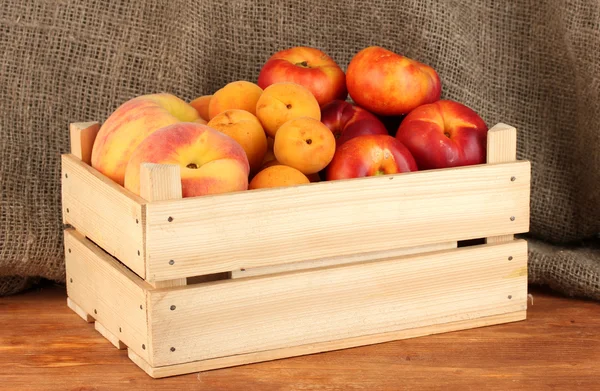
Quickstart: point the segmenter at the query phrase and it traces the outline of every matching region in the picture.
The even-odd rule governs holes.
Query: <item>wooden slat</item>
[[[145,277],[144,246],[144,200],[115,183],[73,155],[62,155],[62,209],[64,222],[73,226],[81,233],[91,239],[109,253],[117,258],[141,277]]]
[[[230,280],[149,292],[149,316],[151,328],[153,366],[161,366],[276,349],[416,328],[525,310],[527,297],[527,243],[521,240],[502,244],[474,246],[420,255],[269,276]]]
[[[516,161],[517,135],[516,128],[502,123],[499,123],[493,127],[488,131],[487,148],[487,163],[489,164],[506,163]],[[485,242],[490,243],[506,242],[514,239],[514,234],[506,234],[497,236],[487,237]],[[522,180],[522,178],[517,178],[515,174],[514,179],[514,183],[517,180]]]
[[[182,191],[180,169],[178,165],[143,163],[140,168],[140,195],[149,202],[168,200],[182,199]],[[187,281],[185,277],[176,279],[161,281],[147,281],[156,288],[165,288],[186,285]]]
[[[85,321],[88,323],[92,323],[95,321],[94,318],[85,311],[79,306],[70,298],[68,296],[67,301],[67,306]]]
[[[127,347],[122,341],[107,329],[99,322],[95,322],[95,329],[105,338],[114,345],[117,349],[122,350],[126,349]]]
[[[526,319],[526,310],[518,311],[478,318],[462,320],[410,329],[323,342],[319,343],[296,346],[211,359],[157,367],[152,366],[132,350],[128,350],[128,355],[131,360],[153,378],[161,378],[189,373],[236,366],[253,363],[324,352],[411,338],[460,330],[476,328],[505,323],[514,322]]]
[[[362,262],[402,256],[416,254],[421,254],[436,251],[452,249],[457,247],[457,242],[449,242],[445,243],[439,243],[415,247],[411,247],[368,253],[362,253],[345,256],[299,262],[240,270],[231,271],[231,278],[241,278],[293,271],[310,269]]]
[[[438,243],[525,232],[529,229],[529,188],[530,164],[526,160],[507,164],[483,165],[309,184],[293,187],[255,190],[235,193],[158,202],[147,205],[147,228],[148,280],[161,280],[355,254],[362,252],[380,251]],[[521,178],[516,183],[509,180],[514,174]]]
[[[77,157],[85,163],[89,165],[91,164],[91,156],[94,142],[100,127],[99,122],[86,122],[82,123],[70,123],[70,138],[71,154]]]
[[[67,294],[82,310],[91,315],[102,325],[104,329],[145,359],[151,361],[148,352],[150,351],[147,324],[147,303],[146,290],[152,288],[132,272],[108,255],[97,246],[73,229],[65,229],[66,278]]]

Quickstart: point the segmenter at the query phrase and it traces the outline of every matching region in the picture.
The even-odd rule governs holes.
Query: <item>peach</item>
[[[275,159],[270,160],[262,165],[261,169],[264,169],[273,166],[278,165],[282,165],[282,163],[281,163],[274,158]],[[306,175],[310,182],[320,182],[321,180],[319,173],[315,173]]]
[[[144,140],[133,153],[127,167],[125,178],[125,187],[136,194],[140,195],[140,169],[142,163],[175,164],[181,166],[181,173],[182,193],[183,197],[190,197],[239,191],[246,190],[248,186],[249,164],[245,151],[233,138],[205,125],[194,123],[177,123],[161,129],[153,133]]]
[[[253,178],[249,185],[250,190],[254,189],[265,188],[281,187],[297,185],[310,183],[309,179],[302,173],[296,169],[285,165],[273,165],[262,170]]]
[[[91,165],[100,172],[119,184],[123,186],[127,164],[134,150],[144,139],[160,128],[180,122],[193,122],[199,119],[197,111],[190,105],[176,96],[164,93],[136,97],[122,104],[111,114],[101,127],[93,145]]]
[[[277,82],[292,82],[302,85],[311,91],[321,107],[335,99],[345,100],[347,96],[345,73],[334,60],[321,50],[312,47],[298,46],[277,52],[270,57],[261,69],[257,83],[263,89]]]
[[[418,106],[439,100],[441,95],[441,82],[438,74],[432,67],[388,50],[381,47],[371,46],[360,51],[353,57],[348,66],[346,77],[348,91],[353,101],[359,106],[375,114],[386,116],[394,116],[406,114]]]
[[[256,114],[256,104],[263,91],[258,85],[247,81],[236,81],[228,84],[214,93],[210,101],[208,109],[208,119],[210,120],[223,111],[231,109],[239,109],[248,111],[252,114]]]
[[[213,128],[231,137],[235,140],[242,146],[246,153],[249,161],[251,173],[256,173],[260,169],[267,150],[267,138],[259,120],[253,115],[247,111],[235,109],[231,109],[220,113],[208,122],[208,126]]]
[[[212,95],[205,95],[197,98],[191,101],[190,104],[192,106],[196,109],[200,117],[206,121],[210,120],[209,119],[208,109],[210,101],[212,97]]]
[[[293,118],[306,117],[313,118],[318,121],[322,118],[319,103],[310,91],[304,87],[298,84],[289,82],[282,82],[273,84],[266,88],[256,104],[256,114],[267,134],[273,138],[281,125]]]
[[[304,174],[310,174],[317,173],[328,165],[332,159],[334,155],[336,147],[336,141],[334,136],[327,126],[323,124],[318,120],[308,117],[300,117],[288,121],[280,127],[275,137],[274,146],[274,152],[277,160],[283,164],[297,169]]]

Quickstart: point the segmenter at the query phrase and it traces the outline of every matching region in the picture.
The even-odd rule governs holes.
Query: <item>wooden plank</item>
[[[66,229],[65,234],[65,257],[67,280],[66,284],[68,296],[86,312],[94,317],[97,323],[101,323],[104,329],[145,359],[151,361],[149,354],[149,343],[147,321],[147,305],[146,290],[152,288],[140,278],[74,229]]]
[[[149,292],[149,317],[151,330],[153,366],[162,366],[275,349],[402,330],[525,310],[527,297],[527,243],[520,240],[507,243],[467,247],[428,254],[275,275],[223,281]]]
[[[141,277],[145,278],[144,223],[144,205],[146,201],[120,186],[74,156],[70,155],[62,155],[62,210],[64,223],[72,225],[81,233],[91,239],[109,253],[117,258]]]
[[[178,165],[143,163],[140,169],[140,195],[149,202],[177,199],[182,199],[182,191],[180,169]],[[162,281],[147,281],[156,288],[165,288],[186,285],[187,281],[185,277]]]
[[[97,122],[84,122],[82,123],[70,123],[70,140],[71,154],[77,157],[85,163],[91,166],[91,156],[94,142],[101,125]]]
[[[376,252],[362,253],[339,257],[333,257],[324,259],[314,260],[285,264],[231,271],[231,278],[241,278],[293,271],[310,269],[362,262],[415,254],[421,254],[430,252],[457,248],[457,242],[446,242],[414,247],[403,248]]]
[[[95,329],[105,338],[114,345],[117,349],[122,350],[126,349],[127,347],[120,339],[113,334],[100,323],[99,322],[95,322]]]
[[[147,226],[148,280],[161,280],[348,255],[364,252],[381,251],[529,231],[529,190],[530,164],[526,160],[507,164],[483,165],[309,184],[293,187],[265,189],[152,203],[146,207]],[[515,182],[509,180],[515,174],[521,179]]]
[[[476,328],[505,323],[520,321],[526,319],[526,310],[511,312],[479,318],[462,320],[397,331],[376,334],[290,347],[224,357],[157,367],[152,366],[132,350],[128,350],[128,355],[131,360],[149,375],[154,378],[161,378],[189,373],[236,366],[299,356],[387,342],[455,331]]]
[[[492,164],[512,162],[517,160],[516,154],[517,144],[517,133],[516,128],[502,123],[499,123],[493,127],[488,131],[487,148],[487,163]],[[490,243],[506,242],[514,239],[514,234],[506,234],[497,236],[487,237],[485,242]],[[523,180],[515,175],[511,176],[511,181],[515,182],[518,180]],[[514,181],[512,180],[514,176]]]
[[[72,299],[68,297],[67,300],[67,306],[85,321],[88,323],[92,323],[95,321],[94,318],[85,311],[75,303]]]

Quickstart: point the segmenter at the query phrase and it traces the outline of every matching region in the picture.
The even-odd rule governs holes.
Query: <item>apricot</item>
[[[296,169],[285,165],[274,165],[264,169],[254,176],[248,187],[249,190],[263,188],[269,188],[290,186],[310,183],[309,179],[302,173]]]
[[[328,165],[331,161],[335,153],[336,141],[330,129],[318,120],[307,117],[300,117],[288,121],[281,126],[277,132],[274,143],[274,153],[277,160],[283,164],[297,169],[306,175],[317,173]]]
[[[214,93],[210,100],[208,109],[209,121],[217,115],[225,110],[234,109],[238,109],[245,110],[254,115],[256,112],[256,108],[257,102],[263,91],[258,85],[247,81],[236,81],[228,84]]]
[[[209,119],[208,109],[210,101],[212,97],[212,95],[205,95],[197,98],[191,101],[189,104],[195,108],[199,115],[203,120],[208,121]]]
[[[207,123],[208,126],[221,132],[231,137],[240,144],[246,153],[250,164],[251,173],[255,173],[259,171],[263,162],[267,149],[267,138],[259,120],[253,115],[245,110],[231,109],[220,113]]]
[[[266,88],[258,100],[256,107],[256,115],[262,124],[268,136],[274,137],[281,126],[288,121],[295,118],[304,117],[309,117],[318,121],[322,118],[319,104],[315,97],[307,88],[295,83],[285,82],[273,84]]]

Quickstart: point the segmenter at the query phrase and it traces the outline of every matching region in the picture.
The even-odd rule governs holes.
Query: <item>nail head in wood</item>
[[[140,309],[143,309],[143,305],[140,305]]]
[[[515,216],[511,216],[510,219],[511,221],[515,221]]]
[[[97,314],[97,310],[95,308],[94,310],[94,314]]]
[[[145,344],[142,344],[142,349],[145,350],[146,346],[145,348]]]
[[[119,332],[122,332],[122,330],[120,326],[119,328]]]
[[[68,251],[70,254],[72,252],[70,248],[69,247]]]
[[[139,224],[139,221],[136,217],[136,224]]]
[[[508,299],[512,299],[512,295],[508,295]]]
[[[514,260],[513,259],[513,256],[509,256],[508,259],[510,261]]]
[[[170,350],[172,352],[174,352],[176,350],[175,347],[171,347]]]
[[[167,220],[169,221],[167,222],[172,222],[173,220],[173,219],[170,215]]]
[[[138,256],[142,255],[141,254],[140,250],[138,250],[137,253]]]
[[[69,213],[69,208],[66,208],[66,212]]]
[[[70,283],[73,283],[73,279],[71,277],[70,279]]]
[[[171,312],[172,311],[176,309],[176,306],[175,305],[171,305],[170,308]]]
[[[66,172],[65,174],[65,178],[68,178],[68,174]]]
[[[174,265],[175,261],[174,263],[174,260],[170,260],[169,263],[169,265]]]
[[[515,175],[514,177],[513,175],[511,178],[511,182],[512,180],[514,182],[516,179]]]

